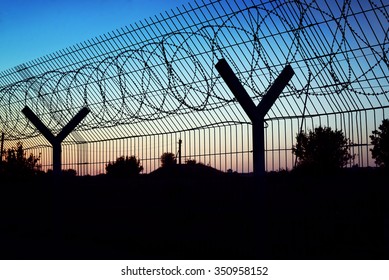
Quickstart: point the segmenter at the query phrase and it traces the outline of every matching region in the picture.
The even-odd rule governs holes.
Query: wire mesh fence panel
[[[81,175],[104,173],[106,164],[121,156],[136,155],[142,162],[146,174],[160,167],[160,155],[165,152],[178,153],[178,141],[182,140],[182,161],[195,160],[224,171],[252,172],[252,136],[250,120],[215,69],[215,64],[222,58],[226,59],[253,101],[258,104],[284,67],[289,64],[296,73],[266,116],[265,141],[266,171],[294,168],[295,160],[292,150],[297,132],[323,126],[341,130],[352,141],[351,150],[356,155],[351,165],[372,166],[369,135],[388,116],[389,98],[388,56],[389,50],[389,4],[384,1],[328,1],[324,0],[302,1],[256,1],[198,0],[158,15],[140,21],[18,66],[0,73],[0,117],[1,129],[4,134],[4,150],[10,149],[21,141],[24,148],[40,157],[40,163],[45,171],[52,168],[51,146],[20,111],[27,105],[56,136],[82,107],[89,107],[90,113],[63,142],[62,160],[64,169],[74,169]]]

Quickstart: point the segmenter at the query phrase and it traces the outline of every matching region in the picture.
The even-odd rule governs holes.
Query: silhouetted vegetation
[[[38,163],[39,161],[39,157],[35,157],[32,153],[28,157],[23,149],[23,145],[21,142],[17,142],[16,147],[9,148],[5,153],[5,159],[1,165],[1,174],[8,176],[16,176],[21,177],[30,176],[35,174],[39,172],[41,167]]]
[[[194,165],[198,162],[194,159],[188,159],[187,161],[186,159],[186,164],[190,165]]]
[[[180,165],[176,163],[174,154],[166,153],[160,158],[168,159],[168,163],[147,175],[135,176],[128,180],[128,175],[139,174],[143,168],[136,156],[122,157],[107,165],[107,174],[96,176],[74,176],[76,171],[68,170],[60,180],[47,176],[35,176],[25,184],[14,184],[14,180],[3,180],[0,190],[1,206],[6,214],[0,217],[0,257],[6,259],[214,259],[387,259],[389,253],[386,246],[383,225],[388,189],[381,182],[389,179],[386,170],[379,168],[345,168],[341,171],[318,179],[313,173],[277,172],[266,173],[264,180],[266,192],[258,192],[263,187],[254,176],[221,171],[192,160]],[[306,148],[310,139],[316,137],[310,144],[316,143],[316,150],[323,141],[337,141],[341,150],[348,140],[329,129],[319,129],[300,138]],[[108,175],[118,175],[118,179]]]
[[[166,152],[161,155],[161,163],[162,167],[167,167],[172,166],[176,164],[176,158],[174,154],[172,153]]]
[[[372,131],[373,135],[370,135],[371,143],[373,146],[373,148],[369,150],[372,152],[372,156],[378,166],[389,167],[389,119],[384,119],[381,124],[377,130]]]
[[[346,168],[336,174],[330,174],[318,180],[310,174],[300,174],[292,172],[279,172],[267,173],[265,179],[267,190],[262,200],[258,191],[261,187],[253,176],[237,174],[233,176],[204,165],[177,165],[142,176],[135,176],[130,180],[112,177],[108,175],[64,177],[59,180],[51,180],[49,176],[35,176],[26,184],[18,185],[11,181],[1,184],[0,190],[1,206],[5,215],[0,215],[0,258],[7,259],[215,259],[387,259],[389,253],[385,244],[383,224],[389,189],[380,182],[388,180],[388,173],[378,168]],[[60,230],[58,236],[54,236],[55,230]]]
[[[77,171],[73,169],[65,169],[61,170],[61,176],[66,177],[73,177],[77,176]],[[46,173],[46,174],[50,176],[54,176],[53,171],[52,169],[48,169]]]
[[[143,170],[143,166],[140,164],[140,160],[138,159],[134,156],[125,156],[127,157],[122,156],[118,158],[117,158],[115,162],[111,162],[107,164],[106,169],[107,175],[115,176],[119,177],[132,176],[137,175]]]
[[[309,133],[301,132],[296,136],[297,144],[293,146],[292,151],[297,157],[297,167],[307,170],[312,170],[320,172],[325,172],[334,171],[347,165],[354,157],[349,151],[350,141],[349,139],[345,138],[342,131],[337,130],[333,131],[330,127],[321,127],[321,126],[309,131]]]

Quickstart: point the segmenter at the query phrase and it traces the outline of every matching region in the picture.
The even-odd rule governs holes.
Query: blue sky
[[[64,48],[124,26],[186,4],[192,0],[28,0],[1,0],[0,5],[0,72],[20,64],[54,52]]]

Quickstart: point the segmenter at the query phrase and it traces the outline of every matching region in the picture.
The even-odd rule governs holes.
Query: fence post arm
[[[53,145],[55,141],[55,137],[49,129],[43,123],[32,111],[28,106],[25,106],[22,110],[22,112],[27,118],[42,134],[50,143],[51,144]]]
[[[57,141],[62,142],[76,127],[86,116],[90,111],[87,107],[84,107],[68,122],[58,134],[56,137]]]

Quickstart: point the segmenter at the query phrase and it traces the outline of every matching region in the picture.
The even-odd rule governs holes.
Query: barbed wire
[[[291,64],[297,75],[288,85],[279,101],[280,112],[292,112],[303,103],[300,97],[307,94],[313,97],[333,96],[323,101],[338,104],[328,104],[328,108],[345,108],[351,104],[362,104],[366,97],[388,104],[389,79],[388,75],[389,29],[388,4],[376,1],[346,0],[330,4],[323,0],[293,1],[214,1],[198,3],[190,9],[184,6],[184,10],[140,26],[90,41],[88,46],[80,45],[67,52],[59,52],[56,57],[19,66],[12,71],[0,73],[0,117],[2,128],[8,138],[31,137],[39,133],[20,112],[23,107],[28,105],[52,131],[57,132],[84,106],[89,107],[91,114],[77,127],[79,131],[141,122],[167,119],[172,115],[184,115],[190,112],[209,112],[207,123],[217,122],[213,114],[223,114],[220,119],[242,118],[239,114],[231,115],[220,109],[236,101],[223,84],[214,68],[219,58],[226,58],[253,99],[260,99],[286,64]],[[204,121],[191,118],[194,123]]]

